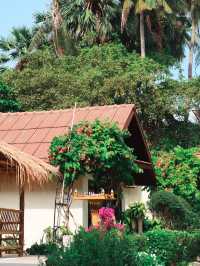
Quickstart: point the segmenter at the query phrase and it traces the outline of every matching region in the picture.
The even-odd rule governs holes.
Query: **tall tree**
[[[62,13],[68,29],[73,35],[77,39],[81,39],[87,36],[91,36],[96,40],[94,41],[102,43],[109,39],[110,35],[113,30],[113,26],[112,21],[116,13],[117,1],[113,0],[86,0],[88,1],[82,0],[69,0],[67,4],[63,0],[62,9]]]
[[[5,38],[1,37],[0,40],[0,52],[1,50],[0,59],[0,65],[2,68],[2,65],[8,62],[15,60],[17,61],[17,68],[20,68],[23,61],[24,56],[28,53],[28,49],[31,42],[33,35],[33,31],[25,27],[20,27],[22,28],[13,28],[11,32],[11,36],[9,38]]]
[[[170,13],[171,9],[167,2],[168,1],[162,0],[164,1],[158,0],[124,0],[122,11],[121,22],[121,30],[123,31],[126,25],[127,21],[129,15],[131,10],[135,10],[134,11],[135,14],[139,14],[140,22],[139,21],[140,29],[140,42],[141,56],[143,59],[146,55],[145,42],[145,13],[146,11],[150,11],[156,9],[163,8],[165,12]]]
[[[187,2],[191,19],[191,38],[189,44],[189,52],[188,71],[188,77],[190,80],[193,76],[193,66],[194,50],[197,43],[197,34],[198,24],[200,20],[200,1],[198,0],[187,0]]]
[[[55,53],[58,57],[65,55],[71,54],[75,54],[76,50],[75,47],[75,43],[73,39],[70,35],[68,31],[64,20],[61,13],[61,9],[63,2],[62,0],[52,0],[51,10],[46,13],[39,13],[35,14],[35,24],[34,35],[32,39],[31,43],[29,47],[29,51],[36,49],[44,44],[53,46]]]

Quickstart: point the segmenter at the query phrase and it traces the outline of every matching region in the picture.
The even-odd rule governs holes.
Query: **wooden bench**
[[[23,218],[22,220],[23,215],[24,215],[22,211],[17,210],[13,209],[8,209],[0,208],[0,256],[2,256],[2,252],[15,252],[20,256],[24,255],[23,254],[24,239],[23,226]]]

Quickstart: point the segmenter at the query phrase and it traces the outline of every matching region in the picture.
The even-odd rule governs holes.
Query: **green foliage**
[[[15,98],[14,94],[10,87],[8,86],[0,80],[0,112],[11,112],[18,111],[20,110],[20,106],[16,99]]]
[[[123,214],[123,221],[128,227],[127,229],[131,232],[133,228],[132,227],[132,222],[136,220],[141,218],[144,219],[146,211],[145,205],[143,203],[137,202],[136,203],[130,204],[128,209],[125,210]]]
[[[149,204],[150,209],[159,217],[163,219],[167,228],[174,229],[183,230],[181,229],[195,228],[199,227],[198,217],[192,210],[191,206],[182,198],[178,196],[177,196],[171,192],[165,191],[160,191],[152,194],[151,197]]]
[[[132,238],[132,236],[126,236],[122,237],[114,230],[108,232],[102,237],[99,231],[94,230],[88,234],[82,229],[75,237],[73,242],[69,248],[56,253],[49,256],[47,262],[47,266],[68,266],[66,265],[75,266],[98,266],[103,265],[107,266],[111,265],[116,266],[121,266],[128,265],[126,266],[140,265],[136,264],[137,252],[143,249],[145,241],[145,238],[141,236],[139,237]]]
[[[151,147],[159,152],[161,150],[164,151],[169,152],[175,148],[177,146],[179,146],[186,149],[188,148],[192,148],[199,145],[200,143],[200,124],[196,124],[186,121],[188,122],[183,122],[169,121],[169,125],[167,126],[155,129],[150,132],[148,132],[148,136],[151,142]],[[159,154],[157,155],[162,157],[163,156]]]
[[[158,260],[162,262],[165,266],[172,265],[173,263],[190,262],[195,261],[195,260],[199,253],[200,249],[199,243],[200,237],[199,233],[190,233],[182,231],[169,231],[160,230],[156,231],[150,231],[145,234],[147,238],[147,252],[156,256]]]
[[[58,59],[50,50],[40,51],[32,54],[27,58],[28,62],[22,71],[18,72],[14,70],[5,72],[2,77],[8,84],[14,88],[24,110],[38,110],[61,108],[73,107],[75,100],[79,106],[111,104],[134,103],[138,106],[139,113],[146,124],[157,123],[161,123],[166,113],[170,112],[173,101],[170,95],[173,90],[164,89],[160,81],[166,77],[167,71],[165,67],[156,63],[151,59],[142,59],[135,53],[131,53],[127,52],[126,48],[119,44],[104,44],[106,45],[94,46],[91,48],[80,49],[78,56],[68,56]]]
[[[36,255],[40,256],[38,255],[45,256],[51,254],[52,252],[56,250],[56,245],[52,243],[44,244],[45,243],[39,244],[36,243],[34,244],[29,248],[25,251],[30,255]]]
[[[1,50],[0,57],[0,66],[5,63],[16,59],[19,61],[28,53],[28,48],[30,44],[33,34],[32,30],[26,27],[21,27],[19,28],[12,28],[11,32],[11,36],[9,38],[5,38],[1,37],[0,40],[0,52]]]
[[[80,230],[76,235],[70,247],[64,249],[57,249],[48,256],[47,262],[47,266],[98,266],[102,265],[109,266],[111,265],[116,266],[125,266],[123,265],[132,266],[168,266],[174,263],[190,262],[195,260],[200,251],[200,233],[196,232],[192,233],[175,231],[168,231],[160,230],[148,232],[142,235],[122,235],[118,232],[114,230],[110,231],[103,235],[98,231],[94,230],[90,233]]]
[[[200,172],[200,159],[195,155],[198,151],[198,148],[192,148],[186,149],[179,147],[177,147],[169,152],[155,152],[154,161],[156,173],[157,183],[157,190],[171,189],[175,194],[180,196],[187,200],[195,209],[200,210],[200,178],[199,180]]]
[[[143,223],[143,228],[144,232],[150,231],[153,230],[160,230],[165,228],[165,225],[162,219],[158,218],[155,218],[155,217],[152,219],[151,219],[147,217],[145,217]]]
[[[146,209],[144,204],[139,202],[135,202],[137,203],[130,204],[128,209],[125,211],[126,215],[130,217],[132,219],[144,218],[145,217]]]
[[[104,187],[108,189],[115,188],[122,182],[129,184],[133,183],[134,173],[140,170],[134,162],[134,158],[133,150],[126,145],[125,140],[128,136],[128,132],[120,130],[117,125],[106,122],[101,122],[97,120],[91,123],[87,122],[82,122],[74,126],[70,134],[59,137],[55,137],[52,142],[50,148],[50,157],[51,163],[59,167],[64,176],[65,184],[67,186],[71,184],[81,175],[88,173],[92,174],[99,188]]]

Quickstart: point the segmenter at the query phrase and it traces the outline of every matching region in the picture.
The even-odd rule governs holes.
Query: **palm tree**
[[[67,28],[70,32],[76,39],[80,39],[88,35],[92,36],[92,35],[96,37],[96,41],[101,43],[109,39],[111,33],[113,29],[112,20],[114,18],[117,4],[116,0],[69,0],[67,4],[63,1],[62,9],[62,13],[67,26]]]
[[[164,0],[124,0],[122,11],[121,22],[121,31],[123,31],[127,22],[127,20],[131,10],[135,10],[134,11],[135,14],[139,14],[140,20],[139,24],[140,26],[140,41],[141,57],[144,58],[146,54],[145,43],[145,12],[161,8],[163,8],[166,13],[170,13],[171,9],[167,2]]]
[[[28,49],[31,42],[33,35],[33,31],[25,27],[20,27],[22,28],[13,28],[11,32],[11,36],[9,38],[5,38],[1,37],[0,40],[0,48],[1,52],[0,59],[0,65],[2,69],[4,64],[14,60],[18,61],[17,62],[17,68],[20,68],[20,65],[24,56],[28,53]]]
[[[32,39],[31,43],[29,47],[29,51],[31,51],[38,48],[39,47],[44,44],[48,45],[53,44],[55,53],[58,57],[62,56],[66,54],[73,54],[76,52],[75,45],[73,38],[72,39],[69,33],[68,33],[66,25],[61,13],[61,5],[63,2],[63,0],[52,0],[52,3],[51,12],[47,12],[46,14],[42,13],[39,13],[35,14],[35,24],[34,35]]]
[[[200,1],[198,0],[187,0],[188,7],[191,18],[191,38],[189,44],[189,53],[188,72],[188,77],[190,80],[193,76],[193,63],[194,51],[195,47],[197,44],[197,34],[198,24],[200,20]]]

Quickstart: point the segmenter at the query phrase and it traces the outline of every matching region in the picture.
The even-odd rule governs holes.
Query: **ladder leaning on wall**
[[[69,196],[69,193],[68,193],[66,188],[65,187],[64,176],[63,179],[58,181],[57,183],[55,199],[54,210],[54,215],[53,234],[53,238],[56,242],[57,234],[59,230],[63,224],[65,218],[66,210],[67,206],[72,202],[68,202],[72,200]],[[76,101],[74,106],[71,123],[70,130],[69,134],[71,134],[72,128],[73,130],[75,116],[76,108]],[[73,220],[76,226],[76,224],[74,218]],[[71,217],[73,218],[72,214],[70,212]]]

